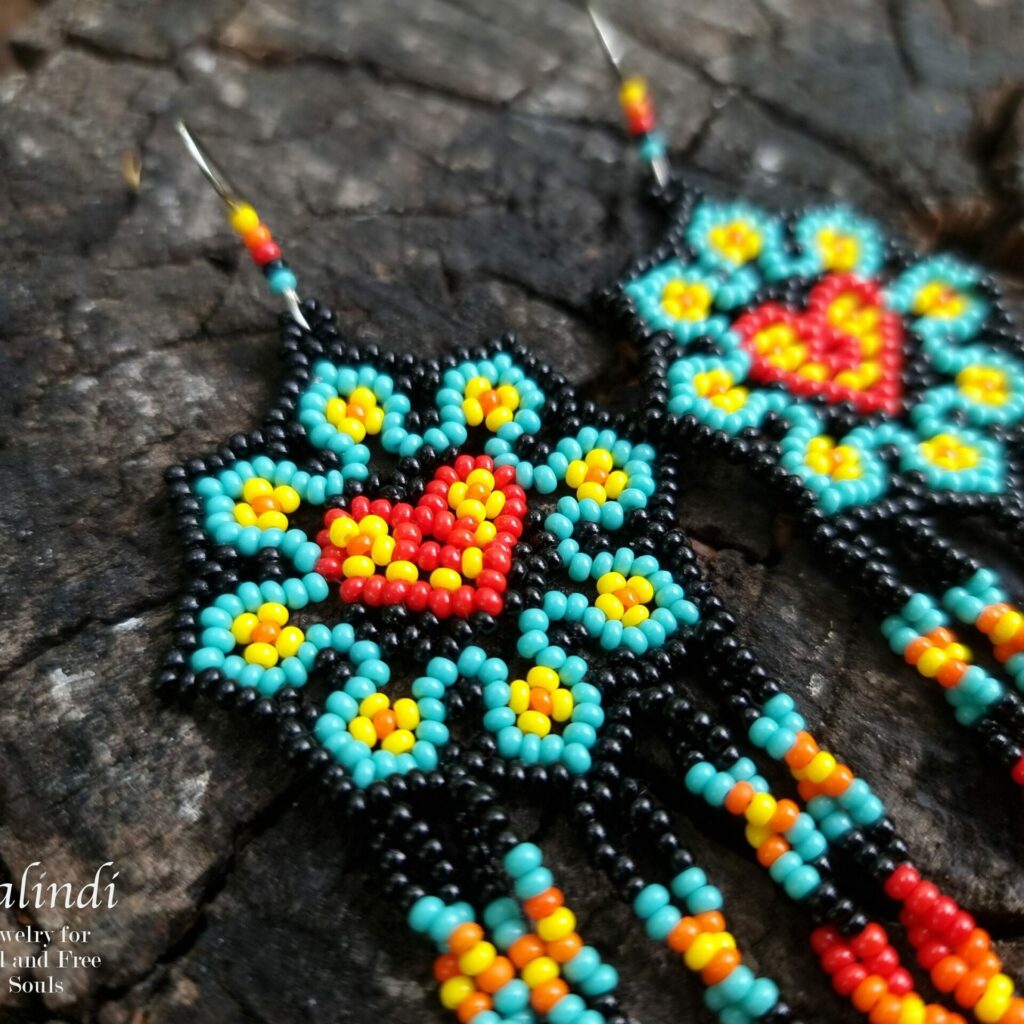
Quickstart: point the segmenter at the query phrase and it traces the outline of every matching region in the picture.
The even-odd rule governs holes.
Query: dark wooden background
[[[657,235],[657,222],[639,199],[639,172],[618,131],[614,90],[581,9],[565,0],[128,0],[3,0],[0,25],[12,35],[0,62],[0,495],[2,599],[0,610],[0,857],[5,878],[40,859],[52,876],[85,879],[106,859],[121,869],[119,907],[67,919],[92,930],[102,969],[65,974],[63,995],[17,997],[0,978],[0,1020],[114,1023],[440,1021],[426,948],[414,943],[379,894],[377,877],[352,865],[344,825],[276,759],[266,738],[217,711],[198,720],[162,705],[151,690],[181,569],[160,475],[164,465],[253,424],[273,387],[276,311],[173,132],[173,117],[184,113],[248,192],[285,247],[306,291],[333,305],[350,335],[424,352],[514,329],[592,395],[628,407],[635,356],[590,313],[589,296]],[[630,62],[652,77],[677,158],[700,183],[777,203],[840,197],[859,203],[927,245],[955,245],[995,266],[1012,294],[1023,277],[1024,8],[1019,0],[608,0],[607,10],[632,40]],[[921,865],[980,915],[1016,968],[1024,968],[1024,881],[1020,800],[956,728],[939,695],[884,650],[871,609],[844,593],[740,471],[694,466],[682,517],[760,654],[806,696],[815,728],[880,790]],[[586,933],[623,971],[622,997],[637,1021],[705,1020],[696,981],[665,951],[657,951],[589,869],[557,820],[535,826],[546,839]],[[745,855],[691,839],[726,891],[739,939],[811,1024],[855,1019],[829,991],[806,944],[807,922]],[[142,159],[141,186],[126,185],[121,164],[126,149]]]

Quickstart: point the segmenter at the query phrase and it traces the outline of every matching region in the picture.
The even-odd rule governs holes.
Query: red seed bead
[[[952,924],[947,928],[945,938],[948,943],[954,947],[965,941],[975,928],[976,923],[972,915],[962,909],[957,915]]]
[[[865,927],[860,934],[852,939],[850,945],[854,953],[861,959],[865,959],[879,955],[888,945],[888,938],[884,929],[879,925],[873,922]]]
[[[884,887],[886,894],[891,898],[898,901],[903,901],[914,890],[921,880],[918,872],[911,864],[905,863],[897,867],[886,880]]]
[[[921,966],[930,971],[939,961],[950,955],[951,951],[950,947],[938,940],[932,940],[922,945],[918,951],[917,955],[917,959]]]
[[[1011,778],[1017,785],[1024,786],[1024,755],[1022,755],[1020,759],[1015,764],[1011,772]]]
[[[277,244],[270,239],[251,248],[250,253],[255,263],[261,267],[281,257],[281,249]]]
[[[854,963],[843,968],[834,975],[832,979],[833,988],[840,996],[847,997],[870,975],[867,969],[859,963]]]
[[[887,978],[890,974],[900,966],[899,955],[892,946],[888,946],[875,956],[865,959],[864,964],[870,972]]]
[[[940,896],[938,888],[933,883],[923,880],[905,900],[906,906],[916,922],[924,919]]]
[[[909,994],[913,989],[914,985],[912,977],[905,968],[899,967],[888,976],[887,981],[890,991],[895,995],[901,996]]]
[[[940,896],[933,906],[925,921],[927,925],[935,934],[944,935],[949,926],[953,923],[959,910],[957,903],[951,898],[947,896]]]
[[[843,940],[837,928],[833,926],[824,926],[818,928],[813,931],[810,939],[810,943],[814,951],[819,957],[827,950]]]
[[[458,961],[458,957],[454,954],[450,953],[439,956],[435,961],[434,966],[434,974],[435,978],[438,983],[443,983],[451,978],[456,976],[460,973]]]
[[[837,944],[826,951],[821,958],[821,965],[823,970],[830,975],[835,974],[841,969],[857,962],[857,958],[852,950],[847,946]]]

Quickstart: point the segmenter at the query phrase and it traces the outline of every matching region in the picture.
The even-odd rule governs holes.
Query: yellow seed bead
[[[385,573],[387,580],[401,580],[407,582],[417,582],[419,573],[418,568],[413,562],[405,560],[400,560],[389,563]]]
[[[483,568],[483,557],[481,549],[476,547],[470,547],[463,551],[461,567],[463,576],[469,579],[476,579],[479,575]]]
[[[1004,996],[991,996],[987,992],[974,1007],[974,1014],[981,1024],[996,1024],[1003,1017],[1010,1005],[1012,996],[1008,995]],[[902,1024],[902,1016],[899,1023]]]
[[[373,575],[376,568],[372,559],[367,556],[362,555],[358,556],[350,556],[343,561],[342,566],[343,573],[347,578],[360,577],[368,578]]]
[[[536,929],[537,935],[546,942],[553,942],[566,937],[576,929],[576,918],[574,914],[569,908],[562,906],[537,922]]]
[[[241,203],[233,206],[229,215],[229,219],[232,227],[239,235],[244,236],[250,233],[260,225],[259,215],[249,203]]]
[[[406,729],[396,729],[385,737],[381,744],[382,749],[396,756],[411,751],[416,741],[414,734],[410,731]]]
[[[502,511],[506,502],[506,497],[504,493],[500,491],[493,491],[487,498],[484,506],[487,517],[492,519],[498,516]]]
[[[514,417],[512,410],[500,404],[492,410],[487,416],[485,420],[485,424],[488,430],[492,432],[497,432],[501,426],[512,421]]]
[[[903,1001],[896,1024],[925,1024],[926,1018],[926,1009],[924,1001],[915,994],[910,994],[903,997]],[[993,1018],[993,1022],[999,1019]]]
[[[263,478],[257,477],[247,480],[243,486],[242,494],[245,501],[250,503],[258,497],[270,495],[273,493],[273,486],[269,481]]]
[[[538,687],[546,690],[550,692],[554,692],[560,684],[558,675],[553,668],[545,666],[538,665],[531,667],[527,674],[527,682],[531,688]]]
[[[360,533],[375,538],[388,535],[389,529],[387,522],[381,517],[376,515],[371,514],[363,517],[359,522]]]
[[[283,627],[287,623],[289,616],[288,609],[282,604],[275,602],[264,602],[257,610],[257,617],[263,622],[271,622]]]
[[[932,678],[936,676],[940,670],[948,662],[948,656],[943,650],[933,647],[926,650],[921,656],[916,664],[916,667],[919,673],[927,678]]]
[[[599,594],[613,593],[621,589],[625,588],[627,582],[625,577],[621,574],[617,572],[609,572],[604,574],[598,579],[596,588]]]
[[[295,511],[300,506],[301,499],[297,491],[293,488],[287,485],[281,485],[274,488],[273,495],[279,505],[284,513],[290,513]]]
[[[721,948],[717,935],[707,933],[703,933],[696,938],[684,955],[684,959],[688,968],[694,971],[700,971],[709,963]]]
[[[329,533],[331,543],[337,547],[345,547],[350,540],[359,533],[359,526],[352,518],[343,515],[338,517],[330,524]]]
[[[769,838],[773,835],[771,829],[765,825],[759,825],[747,824],[745,831],[745,836],[748,842],[753,848],[757,849]]]
[[[455,976],[444,982],[440,989],[440,1000],[444,1007],[450,1010],[455,1010],[470,996],[477,990],[472,980],[464,976]]]
[[[567,485],[574,489],[579,487],[585,480],[589,468],[585,462],[581,460],[575,460],[570,462],[566,472],[565,480]]]
[[[598,505],[603,505],[607,499],[607,495],[604,487],[600,484],[590,481],[586,481],[577,488],[577,498],[581,501],[589,499],[595,501]]]
[[[374,563],[380,566],[384,566],[389,564],[396,544],[394,537],[383,535],[375,538],[370,553]]]
[[[1013,638],[1024,624],[1024,617],[1018,611],[1010,610],[1003,614],[990,634],[990,639],[993,644],[1002,644]]]
[[[395,713],[397,724],[400,729],[413,730],[419,725],[421,718],[418,704],[412,698],[400,698],[395,703],[393,709]]]
[[[637,575],[633,575],[628,580],[627,584],[641,603],[648,603],[654,598],[654,589],[649,580],[644,577]]]
[[[336,426],[347,417],[347,404],[341,399],[336,397],[328,400],[325,412],[326,417],[329,422]]]
[[[464,482],[457,481],[449,486],[448,497],[448,501],[451,508],[456,508],[461,501],[465,499],[466,492],[468,488]]]
[[[830,777],[837,767],[837,763],[835,757],[826,751],[819,751],[805,768],[806,778],[814,783],[821,783]]]
[[[462,403],[462,408],[466,421],[469,426],[478,426],[483,422],[484,416],[483,410],[480,402],[475,398],[465,398]]]
[[[458,573],[451,569],[442,567],[432,571],[430,578],[430,583],[432,587],[450,591],[456,591],[462,584],[462,578]]]
[[[231,629],[232,635],[239,644],[249,644],[253,631],[259,623],[257,616],[251,613],[242,613],[234,619]]]
[[[365,410],[368,410],[377,404],[376,396],[372,390],[364,386],[359,386],[353,390],[348,399],[349,403],[354,403],[360,406]]]
[[[362,700],[359,706],[359,711],[361,715],[372,719],[374,715],[381,711],[386,710],[390,707],[390,701],[387,695],[381,692],[375,692]]]
[[[289,525],[286,516],[281,512],[274,510],[268,510],[260,515],[257,520],[258,527],[263,530],[272,529],[287,530]]]
[[[777,806],[776,800],[768,793],[761,792],[755,794],[745,812],[745,816],[750,823],[757,826],[766,826],[771,820],[775,813]]]
[[[551,717],[558,722],[564,722],[570,720],[574,706],[574,699],[570,690],[563,688],[558,688],[551,694],[552,704],[552,710]]]
[[[249,644],[244,650],[244,659],[251,664],[257,664],[267,668],[273,667],[278,661],[278,653],[275,647],[267,643],[258,642]]]
[[[479,974],[491,967],[496,957],[497,953],[495,946],[491,943],[486,941],[479,941],[459,958],[459,968],[462,973],[471,977]]]
[[[341,432],[351,437],[354,441],[358,443],[364,440],[366,433],[366,427],[361,421],[349,416],[341,418],[337,425],[337,429]]]
[[[498,387],[496,392],[501,405],[513,411],[517,410],[520,404],[520,396],[517,388],[511,385],[503,385]]]
[[[945,650],[949,658],[966,662],[970,662],[972,658],[972,652],[967,646],[961,643],[948,644]]]
[[[586,455],[584,460],[587,466],[609,472],[613,469],[614,463],[612,454],[607,449],[597,448],[591,451]]]
[[[621,620],[624,614],[625,610],[621,600],[612,593],[605,593],[599,595],[595,601],[595,606],[603,612],[608,619],[617,620]]]
[[[637,626],[649,617],[650,613],[648,608],[642,604],[638,604],[625,611],[621,621],[624,627]]]
[[[530,685],[524,680],[514,680],[510,685],[510,690],[509,707],[518,715],[524,712],[529,708],[530,698]]]
[[[377,742],[377,735],[376,730],[371,720],[364,716],[356,716],[349,724],[348,729],[353,738],[362,742],[372,748]]]
[[[613,500],[617,499],[628,484],[628,478],[625,472],[619,470],[615,470],[609,474],[604,486],[608,497]]]
[[[542,738],[550,732],[551,722],[547,715],[537,711],[529,709],[518,715],[517,722],[520,729],[525,733],[538,735]]]
[[[256,526],[258,521],[258,517],[250,505],[244,502],[238,502],[234,508],[234,517],[239,524],[245,527]]]
[[[495,485],[495,480],[493,474],[484,468],[476,468],[469,473],[466,480],[467,486],[480,485],[492,490]]]
[[[368,434],[379,434],[383,426],[384,410],[378,406],[374,406],[366,415],[364,419],[365,428]]]
[[[540,956],[529,962],[521,971],[522,980],[532,989],[558,977],[559,973],[558,963],[549,956]]]
[[[275,647],[282,658],[290,657],[294,656],[305,639],[303,631],[295,626],[287,626],[280,633],[275,643]]]
[[[478,376],[469,380],[466,386],[465,393],[468,397],[478,398],[482,393],[491,389],[492,385],[490,380],[483,376]]]
[[[619,93],[621,103],[625,106],[635,106],[644,101],[648,94],[646,82],[641,76],[631,76],[622,83]]]
[[[471,517],[477,524],[486,518],[487,514],[485,505],[477,499],[463,499],[455,508],[456,518]]]
[[[485,521],[479,524],[474,534],[476,541],[481,545],[485,545],[493,541],[497,533],[497,529],[493,522]]]

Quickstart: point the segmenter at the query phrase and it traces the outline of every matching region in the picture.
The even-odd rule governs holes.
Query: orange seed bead
[[[539,920],[549,915],[563,905],[564,899],[562,891],[556,887],[551,887],[524,902],[523,908],[528,917],[533,920]]]
[[[735,784],[726,797],[724,803],[725,808],[733,815],[742,815],[751,801],[755,792],[753,786],[748,782],[742,781]]]
[[[897,1024],[902,1010],[902,998],[887,992],[875,1005],[869,1016],[869,1024]]]
[[[483,940],[484,934],[480,925],[474,922],[466,922],[455,928],[449,937],[448,943],[451,953],[459,956],[468,951],[479,942]]]
[[[804,730],[797,734],[796,742],[785,755],[784,760],[791,769],[799,770],[805,767],[819,751],[818,745],[811,735]]]
[[[972,1008],[978,1001],[984,993],[987,987],[988,980],[984,975],[971,971],[959,982],[953,994],[957,1003],[966,1009]]]
[[[719,911],[708,911],[696,915],[696,920],[702,931],[706,933],[717,933],[725,931],[726,925],[724,917]]]
[[[534,934],[530,933],[521,937],[512,944],[508,951],[509,957],[517,968],[522,968],[527,964],[538,957],[544,955],[545,949],[544,943]]]
[[[711,986],[725,980],[739,964],[741,959],[740,953],[735,948],[726,948],[719,951],[701,973],[703,983],[707,986]]]
[[[969,969],[965,961],[960,956],[946,956],[933,966],[931,973],[932,980],[938,990],[942,992],[952,992],[967,973]]]
[[[678,953],[685,953],[700,934],[702,930],[698,921],[692,917],[683,917],[674,927],[667,937],[667,943],[670,949]]]
[[[458,962],[458,958],[455,954],[449,953],[437,957],[434,963],[434,977],[438,983],[442,983],[453,977],[457,976],[460,972]]]
[[[780,857],[790,849],[789,843],[779,834],[768,838],[758,847],[756,856],[761,866],[768,868]]]
[[[919,636],[909,643],[904,652],[904,660],[911,665],[915,665],[922,655],[933,646],[928,639],[921,636]]]
[[[480,1013],[490,1010],[493,1004],[490,996],[483,992],[477,991],[465,999],[458,1007],[457,1014],[460,1024],[467,1024]]]
[[[870,975],[858,984],[852,993],[851,1000],[855,1008],[862,1013],[869,1013],[875,1006],[888,991],[888,987],[884,979],[877,975]]]
[[[530,999],[531,1005],[538,1013],[545,1014],[570,991],[567,984],[562,978],[554,978],[538,986],[533,991]]]
[[[782,833],[786,832],[795,824],[800,812],[799,807],[792,801],[788,799],[778,801],[775,813],[769,823],[769,827],[773,832]]]
[[[847,765],[839,764],[821,786],[825,795],[834,798],[840,796],[847,790],[854,780],[854,775]]]
[[[514,978],[515,974],[515,969],[512,963],[507,957],[497,956],[490,967],[476,976],[474,980],[481,991],[488,993],[493,993],[497,991]]]
[[[560,964],[567,962],[575,956],[583,946],[583,941],[579,933],[573,932],[563,938],[547,944],[547,955]]]

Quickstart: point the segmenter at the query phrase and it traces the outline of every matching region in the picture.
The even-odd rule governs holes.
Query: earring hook
[[[620,35],[607,19],[597,11],[592,4],[586,3],[586,9],[601,47],[611,67],[621,83],[619,93],[620,101],[630,133],[639,139],[641,156],[649,163],[656,182],[662,189],[670,182],[671,174],[664,137],[656,130],[656,121],[653,104],[645,80],[638,76],[627,76],[624,69],[624,48]]]
[[[239,198],[236,190],[183,120],[176,121],[176,129],[189,153],[210,185],[227,207],[232,226],[242,238],[255,262],[263,271],[272,292],[281,296],[292,318],[305,330],[311,330],[301,310],[295,275],[281,257],[280,247],[275,243],[253,207]]]

